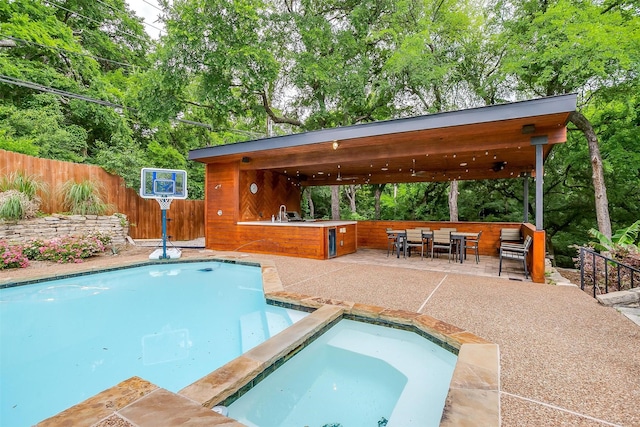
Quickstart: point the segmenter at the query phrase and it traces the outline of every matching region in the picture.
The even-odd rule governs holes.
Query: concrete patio
[[[434,259],[386,257],[386,251],[359,250],[358,253],[326,261],[318,261],[266,256],[275,261],[284,287],[288,291],[424,313],[467,330],[500,346],[501,366],[501,410],[503,426],[640,426],[640,408],[637,404],[640,394],[638,350],[640,346],[640,327],[612,308],[603,306],[577,287],[550,272],[553,284],[537,284],[525,279],[520,265],[512,260],[503,266],[502,278],[497,276],[498,257],[482,257],[478,265],[471,259],[462,264],[447,261],[446,256]]]

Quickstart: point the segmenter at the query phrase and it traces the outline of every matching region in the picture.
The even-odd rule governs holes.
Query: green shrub
[[[0,177],[0,192],[5,192],[11,190],[15,190],[24,194],[31,200],[36,199],[38,192],[46,192],[46,184],[42,182],[38,176],[34,175],[30,175],[21,171],[16,171]]]
[[[16,171],[0,177],[0,218],[11,220],[17,220],[35,217],[39,209],[41,200],[37,193],[46,191],[46,187],[36,175],[29,175],[20,171]]]
[[[0,218],[7,220],[17,220],[35,217],[37,214],[39,206],[39,199],[29,199],[25,194],[15,190],[10,190],[0,193]]]
[[[590,229],[589,234],[593,237],[597,238],[599,242],[590,242],[589,246],[593,247],[600,252],[608,252],[615,258],[621,259],[627,256],[629,253],[638,252],[638,247],[635,243],[639,241],[640,227],[640,219],[628,227],[620,229],[614,232],[611,238],[609,238],[595,229]]]
[[[3,192],[0,196],[0,218],[11,220],[17,220],[22,219],[24,215],[24,211],[22,203],[24,198],[27,198],[23,194],[15,191],[16,190],[12,190],[7,192]]]
[[[112,207],[103,201],[102,196],[102,186],[94,181],[86,180],[79,183],[71,181],[67,181],[61,188],[61,192],[63,196],[63,205],[70,213],[80,215],[103,215]]]

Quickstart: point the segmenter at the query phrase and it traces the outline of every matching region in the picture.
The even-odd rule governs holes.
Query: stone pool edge
[[[280,333],[176,393],[158,387],[143,379],[133,377],[41,422],[36,426],[82,425],[96,427],[110,426],[115,422],[133,423],[141,427],[155,425],[159,419],[167,426],[191,422],[201,425],[240,427],[245,425],[209,410],[243,393],[303,348],[326,328],[343,318],[354,318],[415,331],[425,338],[438,342],[458,356],[439,427],[466,426],[500,426],[500,369],[498,345],[457,327],[424,314],[287,292],[283,288],[275,263],[267,260],[237,259],[228,256],[219,258],[189,259],[189,262],[212,261],[232,262],[261,266],[264,294],[268,303],[305,309],[313,312]],[[158,262],[143,262],[134,264],[147,265]],[[139,265],[128,265],[121,269]],[[99,272],[93,269],[89,273]]]

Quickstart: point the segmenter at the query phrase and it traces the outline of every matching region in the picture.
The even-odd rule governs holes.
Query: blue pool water
[[[156,265],[83,276],[0,290],[0,425],[20,427],[36,423],[132,376],[139,376],[171,391],[178,391],[290,325],[304,314],[265,304],[262,290],[261,271],[259,267],[215,262]]]
[[[342,320],[229,406],[229,416],[250,427],[270,427],[293,426],[321,427],[326,425],[346,427],[376,427],[383,424],[389,427],[438,426],[440,421],[457,356],[412,332],[347,320]]]

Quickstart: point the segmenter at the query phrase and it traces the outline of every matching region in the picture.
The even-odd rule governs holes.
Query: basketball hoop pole
[[[167,216],[167,210],[169,209],[172,199],[168,198],[158,198],[157,200],[159,204],[161,209],[162,221],[162,255],[161,259],[167,259],[166,249],[167,233],[167,228],[166,224]]]
[[[162,259],[167,259],[166,250],[166,241],[167,237],[166,224],[166,214],[167,210],[163,209],[161,210],[162,214],[162,234],[163,248]]]

